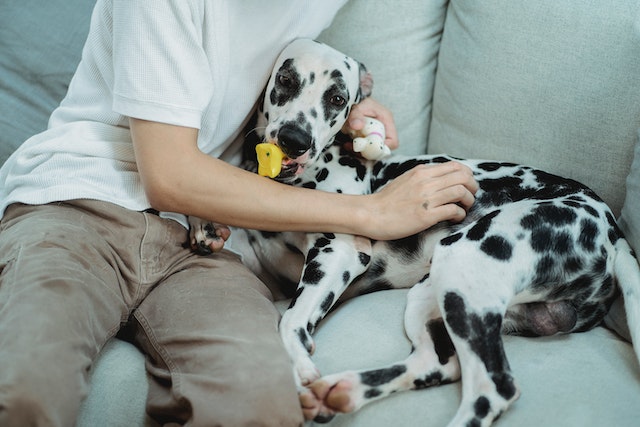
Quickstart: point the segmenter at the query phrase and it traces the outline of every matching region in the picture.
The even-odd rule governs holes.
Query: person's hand
[[[348,134],[352,131],[359,131],[365,126],[365,117],[371,117],[380,121],[384,124],[386,133],[385,144],[392,150],[397,148],[399,144],[396,128],[392,113],[386,108],[372,98],[368,96],[359,103],[354,105],[351,110],[347,121],[343,127],[343,132]]]
[[[364,225],[365,231],[361,234],[380,240],[395,239],[420,232],[442,221],[460,222],[464,219],[468,210],[474,202],[478,186],[470,169],[457,161],[434,165],[420,165],[408,171],[371,196],[374,208],[369,208],[369,221]]]

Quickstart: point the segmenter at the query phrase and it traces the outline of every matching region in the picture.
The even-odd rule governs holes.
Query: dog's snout
[[[312,140],[311,135],[298,126],[290,124],[284,124],[278,132],[278,138],[279,144],[284,153],[289,157],[294,158],[301,156],[311,148]]]

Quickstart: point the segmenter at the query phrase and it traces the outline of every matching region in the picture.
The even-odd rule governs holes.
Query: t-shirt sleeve
[[[202,114],[212,97],[213,87],[209,61],[203,48],[203,33],[200,2],[184,0],[177,1],[165,0],[113,0],[113,47],[114,93],[113,110],[125,116],[200,129]]]

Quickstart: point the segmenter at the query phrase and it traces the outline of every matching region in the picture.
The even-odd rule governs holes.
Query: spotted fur
[[[271,233],[244,229],[255,258],[250,264],[266,279],[265,272],[284,286],[292,301],[280,324],[281,335],[291,357],[305,407],[312,407],[317,421],[326,421],[338,412],[348,412],[400,390],[422,388],[464,379],[465,383],[461,405],[451,425],[488,426],[520,395],[503,348],[502,332],[534,336],[585,331],[599,324],[622,286],[628,292],[640,288],[640,272],[608,206],[583,184],[529,167],[504,162],[458,159],[445,155],[409,157],[393,156],[377,161],[367,161],[344,149],[342,138],[335,138],[347,117],[350,107],[370,92],[370,78],[362,65],[327,46],[301,39],[283,51],[268,85],[253,136],[247,137],[244,167],[256,172],[255,144],[264,140],[278,144],[289,158],[276,180],[289,185],[350,194],[375,193],[404,172],[420,164],[436,164],[454,160],[471,167],[480,187],[474,204],[461,224],[442,223],[407,238],[391,241],[374,241],[358,236],[324,233]],[[314,349],[312,335],[318,324],[338,301],[369,292],[395,288],[410,288],[406,312],[406,331],[414,346],[406,360],[375,370],[343,372],[321,378],[310,357]]]

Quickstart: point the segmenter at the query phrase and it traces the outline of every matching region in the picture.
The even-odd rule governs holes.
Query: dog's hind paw
[[[321,423],[329,422],[337,413],[347,413],[355,411],[362,405],[357,404],[357,399],[353,399],[355,390],[353,382],[344,378],[336,381],[326,380],[322,378],[313,382],[308,388],[300,393],[300,400],[306,419]]]
[[[324,406],[322,401],[316,396],[313,390],[306,388],[299,391],[299,398],[301,406],[305,419],[310,421],[312,420],[321,423],[327,423],[336,415],[334,413]]]

